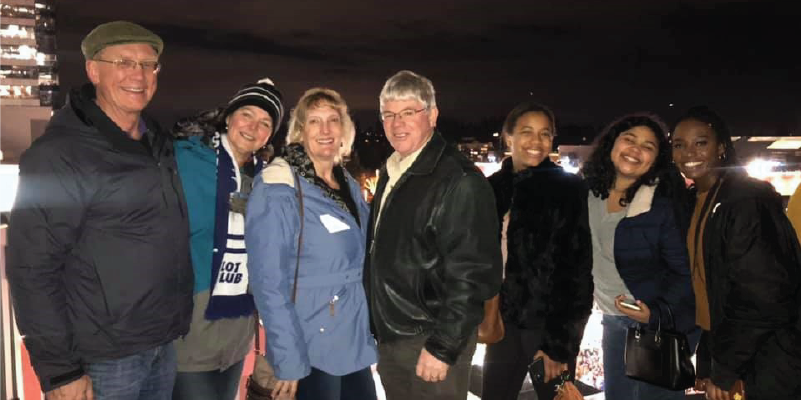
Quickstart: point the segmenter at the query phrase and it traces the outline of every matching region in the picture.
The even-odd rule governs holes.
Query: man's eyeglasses
[[[117,69],[124,71],[132,71],[136,69],[137,65],[141,67],[144,72],[156,74],[160,71],[161,65],[158,61],[137,61],[129,59],[107,60],[98,59],[94,59],[94,61],[109,63],[113,64]]]
[[[416,114],[421,112],[427,110],[427,106],[418,110],[408,109],[403,110],[397,113],[386,111],[380,114],[382,121],[387,122],[393,122],[397,116],[400,121],[412,117]]]

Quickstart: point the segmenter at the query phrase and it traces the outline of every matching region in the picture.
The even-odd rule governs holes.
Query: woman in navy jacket
[[[274,396],[293,396],[296,391],[298,400],[377,399],[370,366],[378,361],[376,343],[370,332],[366,296],[362,283],[368,208],[360,193],[360,187],[340,164],[342,156],[349,153],[356,132],[347,113],[347,106],[338,93],[329,89],[314,88],[305,93],[292,113],[284,157],[277,158],[266,167],[257,179],[248,204],[245,233],[246,246],[249,258],[253,296],[265,327],[267,357],[273,366],[278,381],[273,391]],[[301,205],[297,196],[302,196],[303,220],[299,209]],[[298,253],[298,235],[303,242]],[[297,294],[293,293],[297,276]]]
[[[587,197],[593,245],[593,273],[596,302],[603,313],[603,358],[606,398],[618,400],[642,400],[684,399],[683,391],[672,391],[625,377],[624,353],[627,329],[640,323],[655,326],[662,316],[663,322],[668,323],[667,306],[672,312],[677,330],[687,332],[694,331],[694,301],[686,248],[676,214],[686,189],[676,168],[671,164],[670,151],[665,125],[655,116],[647,114],[631,114],[614,121],[598,139],[596,148],[581,170],[592,193]],[[639,311],[623,306],[625,301],[633,301]]]

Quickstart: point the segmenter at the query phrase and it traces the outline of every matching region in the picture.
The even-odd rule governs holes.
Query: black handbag
[[[686,335],[675,330],[675,322],[671,308],[666,303],[664,309],[661,304],[657,303],[661,312],[666,309],[672,326],[668,327],[662,320],[664,313],[660,312],[659,324],[656,331],[642,326],[628,328],[625,351],[625,373],[630,378],[673,390],[683,390],[693,386],[695,382],[695,370],[691,360],[692,355]]]

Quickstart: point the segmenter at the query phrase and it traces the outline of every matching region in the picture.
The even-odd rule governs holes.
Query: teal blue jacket
[[[194,136],[184,140],[175,140],[175,156],[186,199],[189,212],[190,238],[190,248],[192,264],[194,272],[194,294],[210,289],[211,283],[211,272],[213,241],[215,218],[216,180],[217,170],[216,151],[203,143],[200,136]]]

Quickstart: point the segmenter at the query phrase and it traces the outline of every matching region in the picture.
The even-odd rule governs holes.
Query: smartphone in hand
[[[532,383],[544,383],[545,373],[544,358],[540,357],[532,362],[529,366],[529,373]]]
[[[642,311],[641,307],[636,304],[635,300],[626,298],[625,298],[620,301],[620,305],[627,308],[638,311]]]

